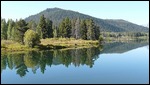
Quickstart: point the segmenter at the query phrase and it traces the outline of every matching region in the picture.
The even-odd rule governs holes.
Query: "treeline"
[[[149,33],[143,32],[101,32],[101,35],[105,38],[109,37],[118,38],[126,37],[131,38],[145,37],[149,37]]]
[[[100,33],[99,28],[94,22],[92,19],[88,19],[82,20],[80,18],[74,19],[65,18],[60,22],[58,26],[53,25],[53,21],[50,20],[45,18],[43,14],[41,17],[40,15],[40,20],[38,24],[31,20],[29,23],[25,22],[25,20],[21,19],[18,21],[19,20],[14,21],[11,19],[9,19],[6,23],[6,20],[1,18],[1,40],[14,40],[22,43],[23,45],[24,43],[24,35],[27,30],[30,29],[37,33],[39,35],[40,39],[51,38],[60,38],[58,37],[67,38],[83,39],[86,40],[97,40],[99,37]]]

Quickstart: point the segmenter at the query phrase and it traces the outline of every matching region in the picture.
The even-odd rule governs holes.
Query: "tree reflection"
[[[8,68],[12,70],[14,68],[16,69],[16,73],[21,77],[25,76],[27,73],[29,68],[33,70],[31,71],[35,74],[37,70],[39,68],[44,75],[45,69],[46,71],[46,66],[47,66],[51,67],[52,65],[56,66],[61,64],[67,67],[68,67],[72,64],[73,66],[78,67],[82,65],[86,65],[92,68],[94,64],[94,61],[97,59],[100,52],[102,48],[102,47],[97,48],[93,47],[91,48],[75,49],[67,50],[63,50],[45,51],[41,51],[39,52],[33,51],[22,53],[18,53],[1,55],[1,72],[6,69],[7,65],[8,67]]]

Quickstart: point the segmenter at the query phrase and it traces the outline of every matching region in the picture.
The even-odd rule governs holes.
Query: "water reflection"
[[[98,60],[98,54],[100,53],[101,47],[98,49],[94,47],[92,48],[77,49],[67,50],[63,50],[45,51],[36,52],[38,51],[32,51],[24,53],[17,53],[13,54],[1,55],[1,72],[6,69],[7,65],[8,67],[8,68],[12,70],[14,68],[16,69],[16,73],[22,77],[26,75],[28,71],[29,68],[31,68],[33,73],[36,73],[36,70],[39,69],[40,69],[43,74],[46,69],[46,65],[47,66],[51,67],[51,65],[57,65],[61,64],[66,66],[67,67],[72,64],[76,67],[82,65],[86,65],[90,67],[91,68],[94,64],[94,62],[97,58]]]
[[[92,68],[94,64],[94,60],[95,61],[99,58],[99,54],[108,53],[123,53],[136,48],[143,46],[148,45],[148,42],[138,41],[140,42],[135,41],[137,42],[129,42],[127,43],[123,42],[119,42],[107,43],[97,48],[94,47],[90,48],[77,49],[63,50],[46,51],[42,51],[36,52],[38,51],[33,51],[22,53],[13,53],[2,55],[1,56],[1,74],[8,67],[10,70],[15,69],[16,73],[17,74],[21,77],[24,77],[29,71],[29,69],[32,69],[32,73],[34,73],[34,75],[39,68],[43,75],[46,69],[46,66],[50,67],[49,68],[49,70],[52,65],[56,66],[57,65],[63,65],[68,68],[71,65],[78,67],[84,65],[89,66],[87,67]]]
[[[137,48],[140,47],[144,46],[149,45],[149,42],[144,40],[137,40],[133,41],[123,42],[118,42],[106,43],[104,44],[103,49],[100,53],[102,54],[105,53],[123,53]]]

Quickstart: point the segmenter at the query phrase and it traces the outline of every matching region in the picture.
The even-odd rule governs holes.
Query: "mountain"
[[[149,32],[149,29],[146,27],[135,24],[121,19],[116,20],[110,19],[102,19],[93,17],[88,15],[73,11],[69,10],[65,10],[60,8],[47,8],[47,9],[37,14],[29,16],[30,17],[25,18],[25,21],[29,22],[31,20],[36,21],[34,22],[38,23],[41,15],[44,14],[45,17],[53,21],[54,24],[57,25],[63,20],[63,18],[69,17],[70,19],[74,19],[79,17],[81,19],[91,19],[89,18],[93,19],[96,24],[100,26],[100,30],[102,31],[117,32]]]

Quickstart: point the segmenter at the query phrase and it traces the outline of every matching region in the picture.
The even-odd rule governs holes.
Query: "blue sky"
[[[46,9],[47,8],[52,8],[56,7],[69,10],[77,11],[81,13],[89,15],[97,18],[106,19],[122,19],[141,25],[148,24],[149,22],[149,1],[1,1],[1,17],[6,19],[10,18],[14,20],[18,19],[23,18],[23,19],[31,15],[37,14],[38,13]]]

